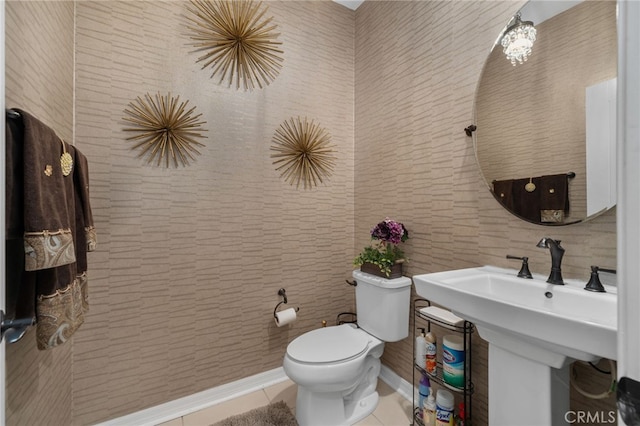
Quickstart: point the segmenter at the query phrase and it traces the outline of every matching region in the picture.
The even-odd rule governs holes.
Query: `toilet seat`
[[[366,351],[369,345],[369,339],[366,333],[347,325],[322,328],[313,330],[302,335],[293,340],[287,347],[287,353],[290,358],[299,362],[319,364],[322,363],[332,363],[342,361],[359,356]]]

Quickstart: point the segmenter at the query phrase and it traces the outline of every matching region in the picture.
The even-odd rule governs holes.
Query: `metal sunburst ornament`
[[[262,8],[262,3],[249,0],[226,1],[222,0],[191,0],[191,5],[186,7],[190,14],[187,18],[191,23],[188,27],[196,50],[205,52],[195,62],[203,62],[202,68],[212,67],[212,76],[220,74],[219,85],[226,80],[229,87],[235,82],[236,89],[240,88],[241,82],[245,90],[270,84],[277,76],[281,67],[283,51],[275,47],[283,43],[275,41],[280,34],[272,32],[277,28],[276,24],[270,24],[273,18],[262,19],[268,8]]]
[[[192,154],[201,154],[195,146],[205,146],[194,138],[205,138],[201,132],[206,131],[200,127],[207,121],[198,121],[202,114],[192,115],[196,107],[186,110],[189,101],[180,102],[178,97],[174,98],[169,94],[162,96],[158,93],[153,97],[147,93],[144,99],[137,97],[135,102],[130,102],[124,112],[129,115],[123,119],[135,125],[135,128],[125,128],[124,131],[138,133],[125,139],[137,142],[131,149],[142,148],[139,157],[148,156],[148,163],[152,163],[157,158],[157,167],[165,158],[165,166],[169,168],[170,160],[173,160],[174,167],[178,167],[178,160],[184,166],[189,165],[189,159],[196,160]]]
[[[298,117],[282,123],[273,136],[271,150],[275,152],[270,156],[277,159],[272,163],[277,166],[276,171],[282,171],[280,176],[292,185],[296,184],[297,189],[302,182],[304,189],[309,189],[323,182],[323,178],[330,177],[336,161],[330,142],[331,138],[327,131],[313,121],[309,122],[306,117],[302,120]]]

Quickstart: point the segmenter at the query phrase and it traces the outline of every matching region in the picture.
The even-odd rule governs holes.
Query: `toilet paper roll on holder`
[[[287,304],[288,300],[286,295],[286,291],[284,288],[280,288],[282,289],[279,289],[277,294],[283,298],[283,300],[278,303],[274,309],[274,318],[277,318],[276,314],[278,310],[279,307],[283,304]],[[298,307],[294,307],[295,311],[297,312],[301,309]]]

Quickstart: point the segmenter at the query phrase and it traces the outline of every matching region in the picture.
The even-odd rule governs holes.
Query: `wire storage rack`
[[[463,319],[460,323],[452,324],[439,317],[430,315],[425,309],[433,305],[428,299],[418,298],[414,300],[414,316],[413,341],[415,346],[418,328],[424,328],[427,332],[431,332],[431,327],[435,325],[446,331],[462,334],[465,355],[463,387],[458,387],[445,382],[442,360],[438,358],[435,374],[427,372],[421,360],[416,363],[414,348],[412,381],[415,389],[422,375],[427,375],[431,384],[436,383],[439,387],[453,392],[464,404],[464,426],[470,426],[472,415],[472,395],[474,391],[474,385],[472,381],[472,360],[471,352],[472,336],[475,330],[474,324]],[[424,426],[422,411],[414,391],[413,406],[413,425]],[[438,339],[438,353],[442,352],[442,339]]]

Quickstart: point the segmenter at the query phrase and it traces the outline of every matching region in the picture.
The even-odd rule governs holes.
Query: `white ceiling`
[[[362,4],[364,0],[332,0],[334,1],[353,10],[356,10],[360,4]]]
[[[557,14],[579,3],[584,0],[557,0],[553,1],[543,0],[531,0],[521,10],[523,20],[532,20],[535,24],[539,24],[548,18]],[[332,0],[350,9],[355,10],[362,4],[364,0]]]
[[[523,21],[533,21],[534,25],[538,25],[551,17],[555,16],[560,13],[573,7],[582,2],[584,0],[559,0],[555,1],[533,0],[525,4],[520,11],[521,15]]]

